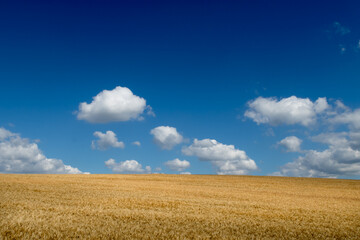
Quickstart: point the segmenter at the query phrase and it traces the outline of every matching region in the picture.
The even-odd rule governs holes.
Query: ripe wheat
[[[0,239],[67,239],[71,238],[94,239],[360,239],[360,180],[315,179],[243,176],[175,175],[6,175],[0,175]]]

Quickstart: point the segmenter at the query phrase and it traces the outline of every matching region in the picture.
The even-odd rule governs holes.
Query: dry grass
[[[235,176],[157,175],[0,175],[0,239],[60,239],[75,238],[98,239],[360,239],[360,181],[352,180],[314,179],[267,177]]]

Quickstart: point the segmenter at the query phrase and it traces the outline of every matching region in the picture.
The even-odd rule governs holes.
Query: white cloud
[[[124,148],[125,146],[123,142],[119,142],[117,138],[115,133],[111,131],[106,131],[106,133],[102,133],[102,132],[97,131],[92,134],[100,139],[96,140],[93,140],[91,145],[93,149],[106,150],[110,148],[110,147],[119,148]]]
[[[0,173],[36,173],[73,174],[78,174],[83,173],[77,168],[75,168],[69,165],[65,165],[62,161],[58,159],[48,158],[42,153],[37,144],[25,138],[21,138],[19,134],[13,133],[3,128],[0,128]]]
[[[334,131],[335,124],[347,125],[350,131],[336,132],[324,132],[310,138],[312,141],[325,144],[326,148],[319,149],[313,148],[307,150],[301,149],[302,140],[294,136],[287,137],[276,144],[284,147],[289,152],[300,152],[301,156],[294,160],[282,166],[280,171],[272,174],[275,175],[309,177],[334,177],[353,176],[360,175],[360,109],[352,110],[337,99],[331,107],[325,98],[318,98],[314,103],[307,98],[298,98],[293,96],[279,100],[275,98],[264,98],[260,97],[254,100],[249,102],[249,108],[244,115],[250,118],[259,124],[263,123],[267,123],[271,125],[278,125],[283,124],[288,125],[297,124],[308,126],[318,121],[326,128],[317,128],[316,130],[322,129]]]
[[[341,110],[347,111],[351,109],[345,105],[342,101],[338,100],[336,100],[335,103],[336,109]]]
[[[283,139],[279,142],[278,141],[278,145],[283,146],[287,152],[299,152],[301,151],[300,147],[302,142],[303,141],[295,136],[289,136]]]
[[[313,150],[307,151],[306,155],[299,158],[293,162],[287,163],[283,168],[282,166],[281,174],[287,176],[314,177],[335,177],[349,175],[360,175],[360,151],[355,151],[350,148],[344,149],[336,149],[332,148],[324,151],[317,151]]]
[[[191,175],[191,172],[181,172],[178,174],[185,175]]]
[[[236,175],[245,174],[251,170],[256,170],[257,168],[255,161],[249,158],[244,151],[235,149],[234,145],[227,145],[220,143],[215,140],[209,139],[205,139],[201,140],[195,139],[192,145],[183,148],[182,150],[183,154],[190,156],[198,156],[199,160],[211,162],[214,167],[216,168],[217,174],[229,174]]]
[[[291,96],[291,97],[278,100],[275,98],[267,98],[259,97],[252,101],[248,102],[249,109],[245,113],[246,117],[250,118],[258,124],[267,123],[274,126],[283,124],[287,125],[300,124],[304,126],[308,126],[315,123],[317,115],[325,111],[330,107],[327,103],[326,98],[318,98],[316,102],[313,102],[307,98],[298,98],[295,96]]]
[[[80,120],[85,120],[92,123],[101,123],[116,122],[127,121],[132,119],[136,119],[140,120],[142,117],[140,116],[146,108],[146,100],[133,94],[131,90],[125,87],[119,86],[112,90],[104,90],[94,97],[92,102],[88,104],[87,102],[80,103],[78,112],[77,117]],[[147,108],[151,110],[151,106]]]
[[[340,114],[336,116],[330,120],[332,123],[341,124],[348,124],[351,128],[355,129],[360,130],[360,109],[356,109],[353,111],[348,111]]]
[[[334,146],[342,146],[346,145],[348,141],[347,139],[348,133],[346,132],[336,132],[332,133],[322,133],[318,135],[311,137],[311,140],[315,142],[318,142]]]
[[[171,170],[176,171],[184,171],[185,169],[190,167],[190,162],[189,162],[186,160],[181,160],[177,158],[176,159],[168,161],[164,163],[166,167],[167,167]]]
[[[331,108],[331,107],[328,103],[326,98],[324,96],[323,98],[319,98],[315,101],[314,105],[314,109],[317,114],[322,113],[327,110]]]
[[[140,141],[135,141],[131,143],[136,146],[141,146],[141,145]]]
[[[278,174],[288,176],[315,177],[328,177],[349,176],[360,175],[360,132],[349,132],[351,133],[342,132],[340,133],[335,133],[321,134],[312,138],[315,141],[321,142],[329,145],[328,148],[323,151],[311,150],[304,151],[305,155],[300,157],[294,161],[283,166]]]
[[[150,166],[146,166],[145,169],[146,174],[147,173],[151,173],[151,167]]]
[[[15,135],[15,134],[7,130],[6,129],[1,127],[0,130],[0,141]]]
[[[156,115],[153,110],[151,106],[149,104],[146,108],[147,115],[154,117],[156,116]]]
[[[153,129],[152,129],[150,133],[154,136],[154,141],[160,148],[169,150],[173,148],[174,146],[183,142],[183,138],[182,135],[177,132],[176,128],[167,126],[160,126]]]
[[[127,160],[122,162],[116,163],[114,159],[110,159],[106,161],[105,160],[105,165],[113,171],[113,172],[118,173],[151,173],[151,169],[150,166],[146,166],[145,169],[143,169],[141,164],[135,160]]]

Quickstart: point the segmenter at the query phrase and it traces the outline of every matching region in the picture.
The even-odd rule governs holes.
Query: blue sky
[[[1,1],[0,6],[0,128],[0,172],[35,173],[61,173],[78,172],[103,173],[148,173],[152,172],[206,174],[240,174],[354,178],[360,178],[360,100],[359,96],[360,58],[360,19],[358,15],[360,5],[358,1],[325,2],[253,1],[232,2],[214,1],[165,2],[131,1]],[[85,112],[80,109],[81,102],[93,108]],[[137,140],[141,146],[133,144]]]

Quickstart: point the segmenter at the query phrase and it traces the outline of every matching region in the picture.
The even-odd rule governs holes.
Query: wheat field
[[[316,179],[248,176],[175,175],[154,174],[150,175],[10,175],[0,174],[0,239],[7,239],[190,239],[360,239],[360,180]]]

